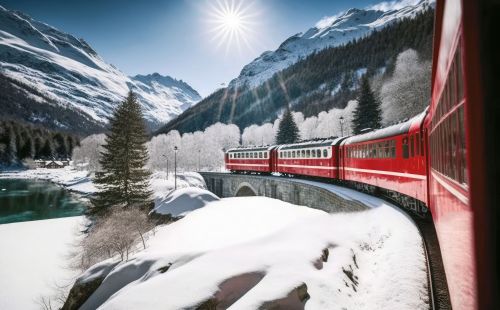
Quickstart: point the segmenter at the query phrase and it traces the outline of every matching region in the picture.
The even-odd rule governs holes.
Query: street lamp
[[[345,120],[343,116],[340,117],[341,133],[342,138],[344,135],[343,131],[343,127]]]
[[[177,188],[177,159],[176,161],[178,148],[177,146],[174,146],[174,190],[178,189]]]

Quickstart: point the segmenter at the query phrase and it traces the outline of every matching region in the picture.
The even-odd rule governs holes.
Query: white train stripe
[[[467,197],[454,188],[448,184],[447,184],[445,180],[439,176],[436,172],[432,171],[431,172],[433,176],[440,185],[444,187],[444,188],[458,199],[465,204],[468,204],[468,197]]]
[[[262,166],[269,167],[269,164],[254,164],[238,163],[226,163],[226,165],[231,166]]]
[[[345,171],[346,170],[357,172],[370,173],[395,176],[410,178],[422,180],[426,180],[426,176],[424,175],[413,174],[407,173],[403,173],[379,170],[365,169],[356,168],[344,167]]]
[[[338,169],[337,167],[323,166],[319,166],[301,165],[292,165],[278,164],[279,167],[283,167],[300,168],[304,168],[319,169],[323,169],[334,170]]]

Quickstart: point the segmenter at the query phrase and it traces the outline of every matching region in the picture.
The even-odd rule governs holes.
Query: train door
[[[275,172],[277,171],[278,157],[278,149],[276,148],[274,148],[270,150],[270,173]]]

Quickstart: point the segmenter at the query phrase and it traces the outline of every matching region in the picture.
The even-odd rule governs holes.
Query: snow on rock
[[[263,197],[239,197],[211,201],[204,207],[191,212],[177,222],[159,227],[149,240],[147,249],[137,253],[127,262],[122,262],[112,269],[98,288],[80,309],[176,309],[193,308],[205,302],[214,302],[232,309],[257,309],[263,305],[295,305],[305,302],[305,309],[427,309],[426,267],[421,238],[413,222],[386,202],[364,212],[332,214]],[[78,281],[85,281],[93,275],[87,271]]]
[[[305,32],[294,35],[286,40],[274,51],[267,51],[254,60],[243,68],[238,78],[231,81],[229,86],[237,86],[246,85],[250,87],[254,87],[259,85],[273,76],[277,72],[281,71],[311,54],[320,50],[330,47],[338,46],[367,35],[374,30],[380,29],[402,19],[412,17],[428,8],[434,4],[434,0],[417,0],[402,7],[394,6],[398,9],[389,9],[385,10],[375,9],[351,9],[338,15],[323,18],[316,25]]]
[[[188,187],[172,191],[166,197],[155,204],[155,208],[151,211],[152,213],[169,214],[176,217],[185,215],[191,211],[204,207],[208,203],[219,199],[216,195],[206,190],[194,187]]]
[[[112,65],[107,63],[84,41],[31,18],[20,12],[7,10],[0,5],[0,73],[30,86],[64,106],[68,106],[87,115],[98,123],[106,123],[116,104],[122,100],[129,90],[136,92],[143,109],[145,117],[150,127],[154,129],[178,115],[201,99],[200,95],[185,82],[155,73],[150,75],[138,75],[130,78]]]
[[[41,309],[36,300],[41,296],[51,296],[54,292],[55,286],[70,285],[76,274],[71,270],[67,268],[67,256],[73,248],[71,244],[74,240],[76,232],[83,220],[83,216],[54,219],[6,224],[0,225],[0,309]]]

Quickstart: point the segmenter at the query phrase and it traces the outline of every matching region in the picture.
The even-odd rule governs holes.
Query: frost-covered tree
[[[429,103],[430,99],[431,72],[432,68],[430,61],[421,61],[416,51],[409,49],[398,55],[394,71],[392,75],[382,86],[380,92],[380,97],[382,102],[383,118],[384,123],[388,124],[412,117],[422,112]]]
[[[300,133],[291,111],[288,107],[284,113],[279,124],[279,127],[276,136],[276,144],[285,144],[298,142],[300,138]]]
[[[92,173],[99,171],[101,167],[99,163],[100,155],[103,150],[103,146],[105,143],[105,134],[95,134],[87,137],[80,142],[80,146],[73,149],[72,157],[73,161],[73,165],[80,170],[86,170]]]
[[[363,129],[369,128],[374,129],[380,128],[382,119],[380,107],[380,103],[378,99],[372,90],[367,76],[365,74],[361,80],[360,94],[358,98],[358,105],[353,114],[353,130],[355,134],[361,133]]]
[[[91,212],[99,214],[107,212],[110,207],[117,206],[125,207],[138,206],[148,206],[151,202],[151,192],[149,188],[150,171],[145,168],[148,158],[146,143],[148,138],[140,106],[135,95],[130,91],[127,98],[118,106],[110,120],[110,130],[106,137],[106,143],[100,160],[101,170],[96,173],[94,181],[99,189],[93,201],[94,207]]]
[[[177,165],[178,171],[217,170],[224,166],[224,150],[238,146],[240,139],[240,131],[238,127],[232,124],[225,124],[217,123],[208,127],[203,131],[199,131],[192,133],[186,133],[181,136],[177,131],[172,131],[167,134],[158,135],[152,139],[148,144],[148,148],[150,155],[150,159],[148,165],[152,170],[157,170],[166,171],[168,161],[169,172],[172,172],[174,167],[174,146],[178,146],[177,161]]]

